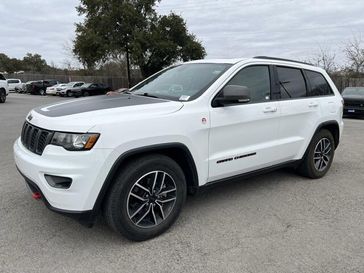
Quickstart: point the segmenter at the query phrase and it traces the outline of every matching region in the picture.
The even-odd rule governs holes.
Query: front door
[[[215,107],[211,106],[210,113],[211,126],[209,138],[209,182],[244,173],[263,168],[276,163],[277,142],[278,124],[280,114],[278,102],[271,100],[271,82],[270,75],[272,71],[269,66],[261,65],[247,66],[241,70],[231,79],[227,85],[239,85],[248,87],[251,93],[251,99],[249,103],[243,103],[235,105],[223,106]]]

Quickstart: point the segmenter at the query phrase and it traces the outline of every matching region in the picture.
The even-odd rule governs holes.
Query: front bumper
[[[355,116],[364,116],[364,107],[355,107],[345,106],[344,109],[343,113],[346,117],[348,115]]]
[[[65,211],[71,213],[78,213],[93,210],[95,203],[101,188],[109,171],[105,165],[105,159],[111,150],[105,149],[93,149],[89,151],[79,152],[73,152],[67,151],[61,147],[48,145],[40,156],[31,152],[24,147],[19,138],[14,144],[14,156],[16,165],[19,171],[26,179],[26,181],[33,183],[42,195],[43,199],[46,200],[52,210]],[[45,179],[45,174],[57,176],[67,177],[72,179],[72,183],[69,189],[62,189],[51,187]]]

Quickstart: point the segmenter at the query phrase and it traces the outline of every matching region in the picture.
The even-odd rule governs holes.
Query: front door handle
[[[263,112],[266,113],[273,113],[277,112],[277,107],[267,107],[265,108],[264,108]]]

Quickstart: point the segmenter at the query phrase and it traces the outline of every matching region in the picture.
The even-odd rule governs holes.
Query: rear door
[[[209,139],[209,182],[244,173],[269,166],[277,162],[276,157],[276,144],[278,129],[279,113],[277,101],[272,100],[272,67],[265,65],[253,65],[241,69],[226,85],[238,85],[248,87],[251,92],[251,101],[248,103],[243,103],[235,105],[215,106],[211,106],[210,111],[210,115],[211,125]]]
[[[282,160],[287,161],[297,159],[302,155],[306,147],[307,141],[312,137],[312,132],[316,130],[317,122],[321,117],[320,105],[318,97],[308,97],[309,84],[303,70],[299,68],[282,66],[276,66],[275,72],[280,88],[281,98],[279,102],[279,107],[281,112],[281,116],[279,124],[278,138],[279,138],[281,147],[279,156]]]

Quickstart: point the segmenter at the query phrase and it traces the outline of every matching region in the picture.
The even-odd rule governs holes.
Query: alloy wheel
[[[137,180],[132,187],[128,195],[127,202],[127,212],[130,220],[137,226],[143,228],[152,228],[162,223],[169,215],[173,209],[177,198],[177,190],[175,181],[169,174],[163,171],[153,171],[144,175]]]
[[[321,172],[325,170],[329,164],[331,155],[332,146],[330,140],[327,138],[322,138],[317,144],[314,150],[314,155],[313,159],[316,170]]]

